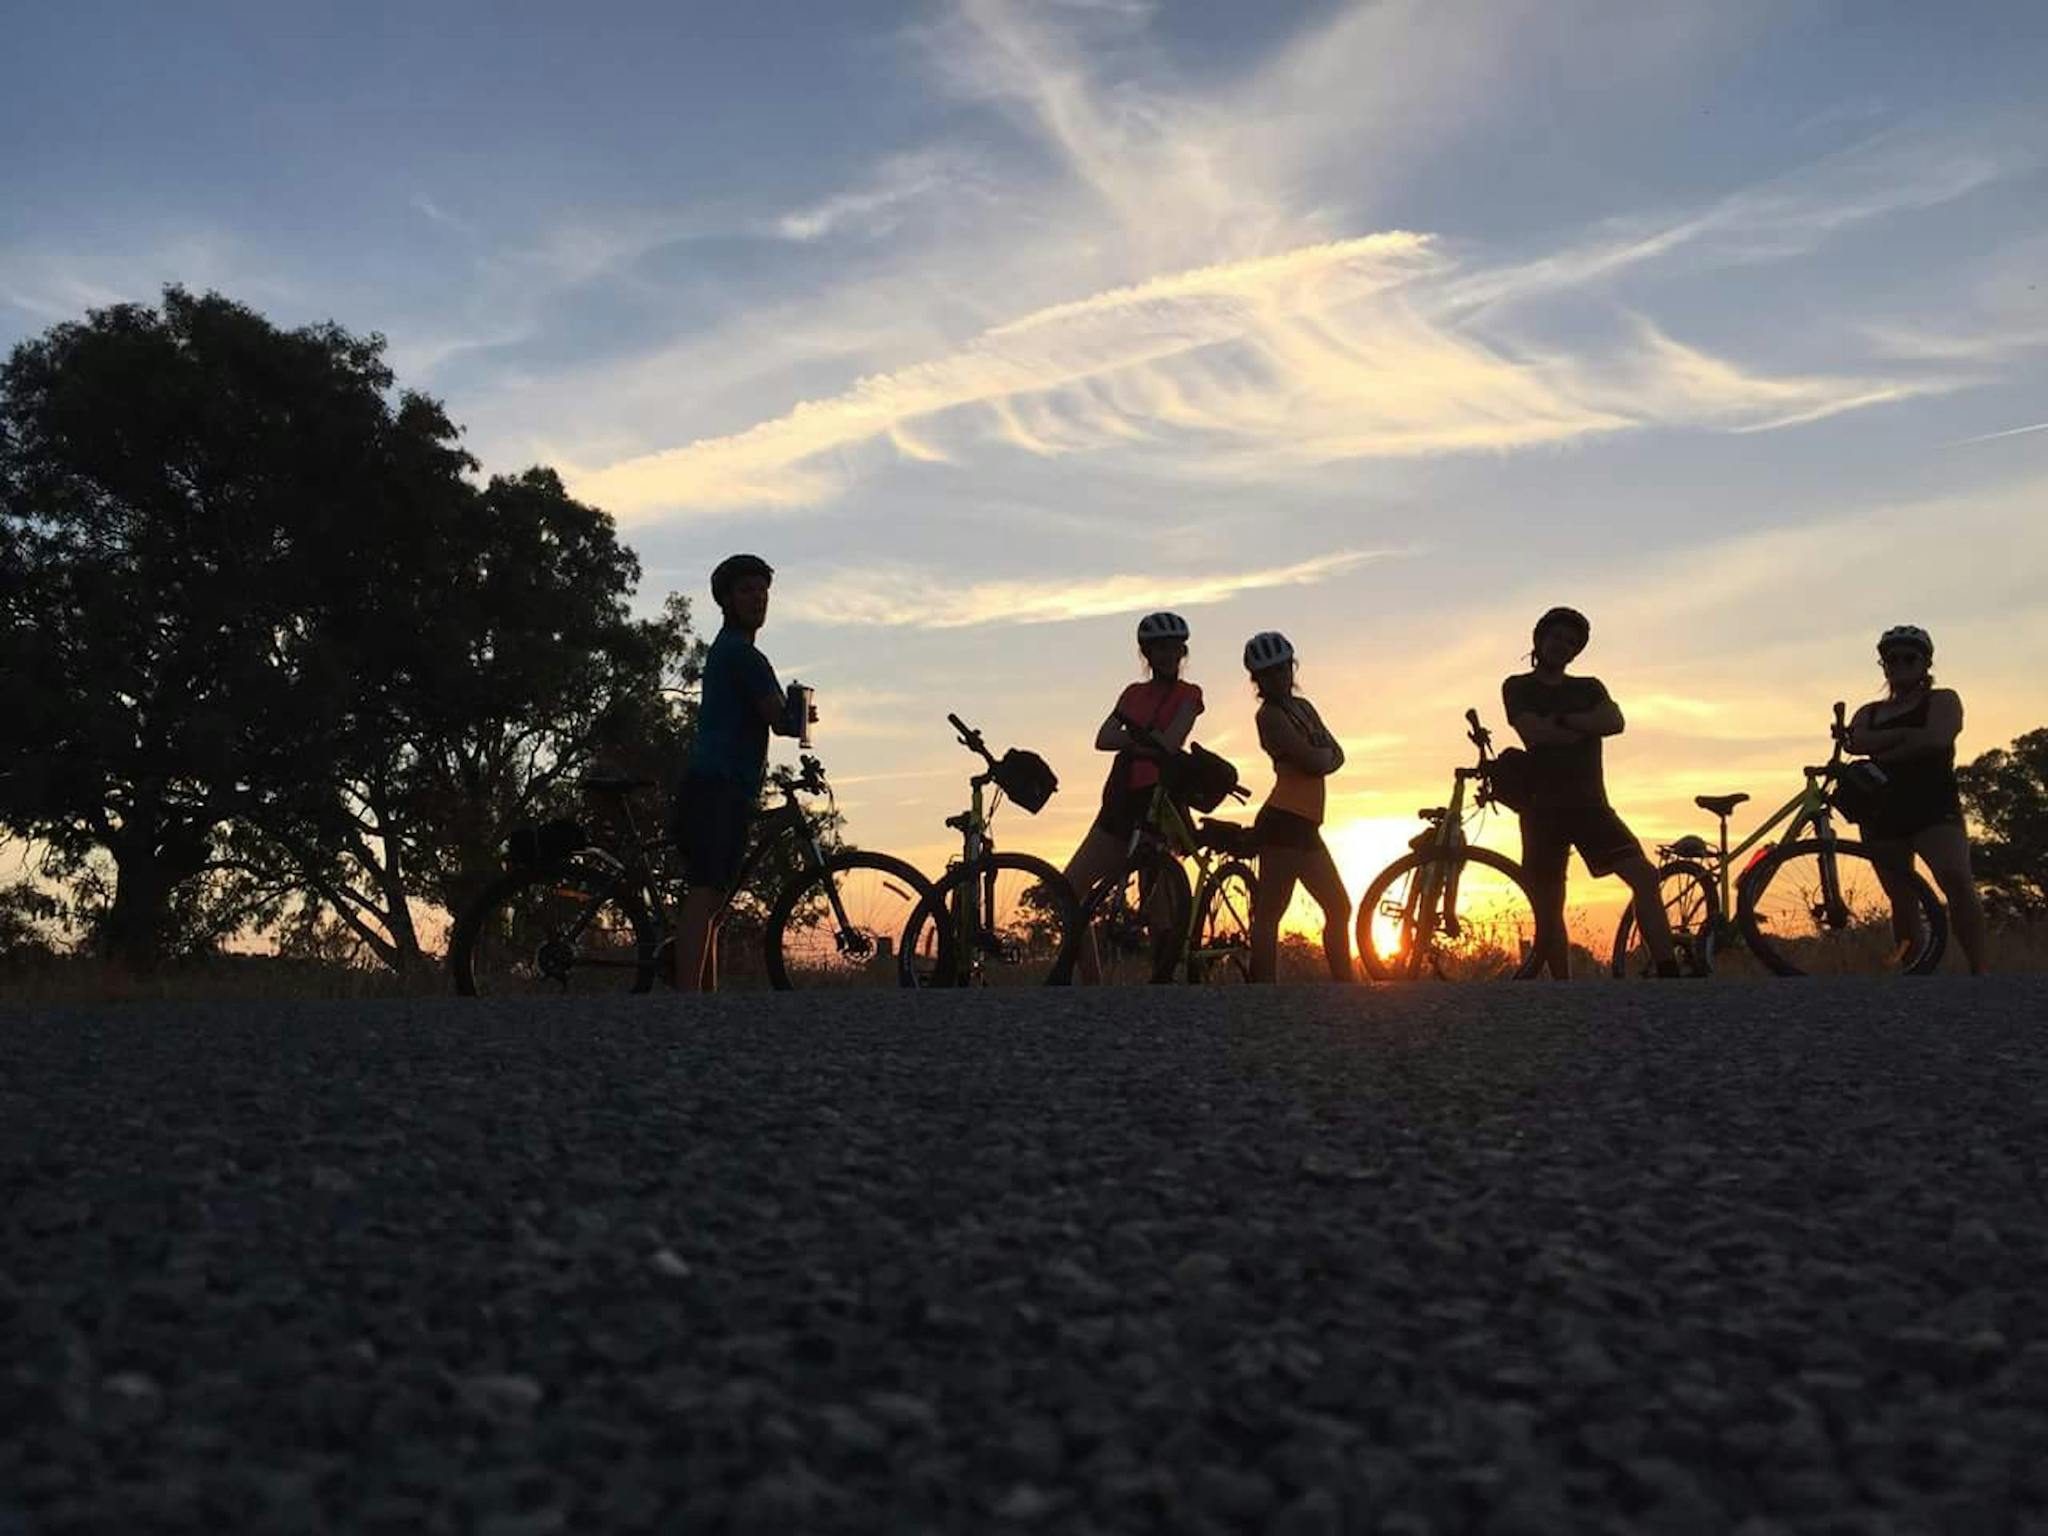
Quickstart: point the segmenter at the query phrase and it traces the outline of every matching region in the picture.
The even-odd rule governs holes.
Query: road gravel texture
[[[0,1531],[552,1532],[881,1530],[1555,1532],[2048,1532],[2048,984],[1899,983],[884,995],[141,1007],[1,1016]]]

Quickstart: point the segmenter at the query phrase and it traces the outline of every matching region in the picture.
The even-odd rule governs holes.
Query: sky
[[[401,383],[443,399],[488,472],[553,464],[579,496],[611,511],[644,564],[641,609],[683,590],[711,615],[704,574],[725,553],[756,550],[779,571],[763,651],[819,693],[818,742],[855,840],[939,867],[972,764],[944,723],[948,711],[1052,760],[1063,788],[1039,818],[1005,812],[997,840],[1064,861],[1092,816],[1105,766],[1091,738],[1138,664],[1133,626],[1154,607],[1183,612],[1208,707],[1195,733],[1265,791],[1241,644],[1276,627],[1296,643],[1303,689],[1348,747],[1327,833],[1355,894],[1447,791],[1469,704],[1500,727],[1499,681],[1522,666],[1531,620],[1554,602],[1588,612],[1594,638],[1579,667],[1604,678],[1630,723],[1606,753],[1613,800],[1647,842],[1705,828],[1692,794],[1744,790],[1774,806],[1825,751],[1829,705],[1876,691],[1875,635],[1901,621],[1933,631],[1939,677],[1965,698],[1967,757],[2048,721],[2048,108],[2048,6],[2014,3],[1375,3],[944,0],[902,5],[211,0],[208,5],[0,0],[0,346],[172,282],[229,293],[285,325],[325,320],[385,336]],[[1513,821],[1494,816],[1477,838],[1513,851]]]

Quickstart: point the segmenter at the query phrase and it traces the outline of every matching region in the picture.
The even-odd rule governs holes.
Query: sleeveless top
[[[1956,771],[1954,743],[1944,751],[1923,753],[1878,764],[1889,780],[1881,810],[1871,825],[1864,827],[1866,834],[1906,837],[1933,826],[1963,819]],[[1929,717],[1931,691],[1924,691],[1916,704],[1899,715],[1880,719],[1878,705],[1870,705],[1866,725],[1875,730],[1925,728]]]
[[[1343,766],[1344,754],[1310,702],[1297,695],[1262,700],[1256,716],[1258,738],[1274,764],[1275,784],[1265,804],[1268,809],[1286,812],[1320,826],[1326,809],[1326,778]]]

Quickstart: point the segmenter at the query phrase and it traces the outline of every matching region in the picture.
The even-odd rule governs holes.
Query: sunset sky
[[[646,566],[643,606],[681,589],[711,617],[703,574],[726,552],[755,549],[779,568],[765,652],[820,693],[819,745],[858,841],[939,865],[970,766],[943,722],[948,709],[1052,759],[1064,787],[1042,816],[999,821],[999,841],[1064,859],[1092,814],[1104,766],[1092,733],[1138,665],[1131,629],[1153,607],[1183,611],[1210,709],[1195,733],[1266,787],[1239,650],[1253,630],[1282,628],[1302,654],[1302,686],[1348,745],[1329,835],[1356,893],[1446,790],[1468,703],[1499,725],[1499,680],[1518,667],[1536,613],[1565,601],[1593,618],[1587,656],[1630,720],[1607,757],[1616,806],[1649,840],[1703,827],[1693,792],[1748,790],[1774,805],[1825,750],[1828,705],[1876,690],[1875,635],[1898,621],[1925,625],[1968,709],[1967,756],[2048,720],[2048,7],[2014,4],[1144,3],[1140,0],[980,0],[935,4],[149,3],[10,5],[0,115],[0,346],[171,281],[224,291],[288,325],[323,319],[386,335],[401,381],[443,398],[488,471],[546,462],[619,519]]]

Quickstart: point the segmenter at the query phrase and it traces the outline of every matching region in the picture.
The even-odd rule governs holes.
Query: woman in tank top
[[[1325,779],[1344,765],[1344,754],[1310,702],[1295,693],[1296,661],[1292,644],[1278,632],[1261,632],[1247,642],[1243,659],[1261,699],[1256,717],[1259,741],[1274,762],[1275,785],[1255,819],[1259,866],[1250,943],[1250,980],[1269,983],[1277,979],[1279,928],[1298,883],[1306,887],[1323,913],[1323,952],[1333,980],[1355,982],[1349,935],[1350,902],[1339,872],[1319,833],[1326,802]]]
[[[1858,829],[1874,857],[1892,903],[1894,930],[1903,940],[1911,937],[1915,911],[1909,875],[1916,856],[1928,866],[1946,901],[1954,929],[1973,975],[1985,971],[1986,923],[1975,886],[1955,767],[1955,744],[1963,725],[1963,705],[1955,690],[1934,687],[1932,638],[1917,626],[1897,626],[1880,636],[1878,650],[1888,689],[1887,697],[1861,706],[1850,722],[1848,746],[1880,766],[1888,781],[1877,813]]]

